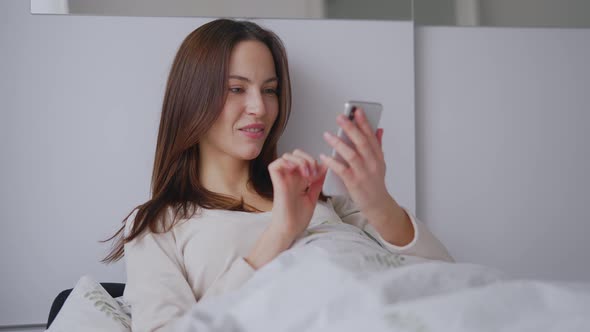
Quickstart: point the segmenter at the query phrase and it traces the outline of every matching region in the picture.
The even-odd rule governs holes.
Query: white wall
[[[99,281],[124,281],[124,265],[106,266],[97,263],[109,247],[96,242],[111,234],[131,209],[147,200],[159,115],[166,77],[175,52],[186,35],[207,20],[201,18],[117,17],[30,15],[28,0],[0,1],[0,184],[0,219],[2,226],[0,237],[0,325],[45,323],[52,299],[62,290],[72,287],[83,274],[89,274]],[[321,152],[329,153],[329,146],[322,140],[322,131],[337,129],[335,119],[347,99],[376,100],[384,104],[383,122],[387,164],[391,165],[386,180],[391,191],[400,202],[413,210],[415,205],[413,57],[413,26],[411,22],[396,22],[285,20],[266,20],[260,22],[276,31],[286,43],[293,79],[294,107],[289,126],[280,146],[282,150],[301,147],[316,156]]]
[[[590,172],[590,37],[590,29],[540,29],[421,27],[416,29],[417,187],[418,214],[444,242],[457,260],[484,264],[500,268],[515,276],[590,281]]]

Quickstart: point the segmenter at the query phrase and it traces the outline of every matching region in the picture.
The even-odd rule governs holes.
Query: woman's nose
[[[253,92],[248,97],[246,106],[246,110],[248,114],[256,115],[260,116],[264,115],[265,111],[265,107],[261,93]]]

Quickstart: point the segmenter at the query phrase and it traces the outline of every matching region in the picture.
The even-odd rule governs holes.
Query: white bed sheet
[[[239,290],[197,303],[176,325],[176,331],[440,331],[590,331],[590,284],[513,279],[499,271],[481,265],[427,261],[399,255],[356,255],[352,253],[341,254],[316,246],[302,246],[291,249],[260,270]]]

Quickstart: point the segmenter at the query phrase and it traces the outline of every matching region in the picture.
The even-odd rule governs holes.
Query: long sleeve
[[[224,226],[205,230],[200,223],[193,222],[176,227],[164,233],[145,232],[129,243],[125,244],[125,256],[127,271],[127,283],[124,296],[131,306],[133,332],[160,331],[172,331],[177,320],[197,302],[203,298],[236,289],[251,277],[255,270],[245,261],[231,244],[237,245],[238,240],[220,240],[235,232],[224,232]],[[135,213],[129,219],[127,227],[128,232]],[[223,222],[219,220],[216,226]]]
[[[124,296],[131,306],[132,322],[132,331],[136,332],[159,331],[172,331],[175,320],[181,317],[196,301],[191,288],[186,279],[181,256],[177,252],[173,233],[171,231],[164,233],[156,233],[146,232],[124,246],[127,275],[127,281]],[[128,220],[128,230],[130,222],[135,215],[134,213]]]
[[[243,257],[237,257],[227,270],[217,278],[204,294],[202,298],[223,294],[223,293],[237,289],[248,280],[249,280],[255,271],[245,260]]]
[[[404,208],[410,219],[414,229],[414,238],[410,243],[402,247],[394,245],[384,240],[374,227],[368,221],[362,214],[354,202],[349,197],[343,196],[333,196],[331,199],[333,207],[335,211],[345,223],[353,225],[363,230],[385,248],[394,253],[420,257],[428,259],[448,261],[450,262],[454,261],[442,243],[429,231],[427,227],[414,216],[411,212]]]

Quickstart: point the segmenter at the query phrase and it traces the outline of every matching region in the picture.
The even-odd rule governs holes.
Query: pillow
[[[124,312],[131,320],[131,307],[129,303],[125,300],[124,296],[122,296],[114,298],[119,305],[123,313]]]
[[[101,285],[88,276],[83,276],[78,282],[70,294],[53,322],[47,332],[94,331],[125,332],[130,332],[131,321],[129,316],[125,313],[118,302],[109,295]]]

